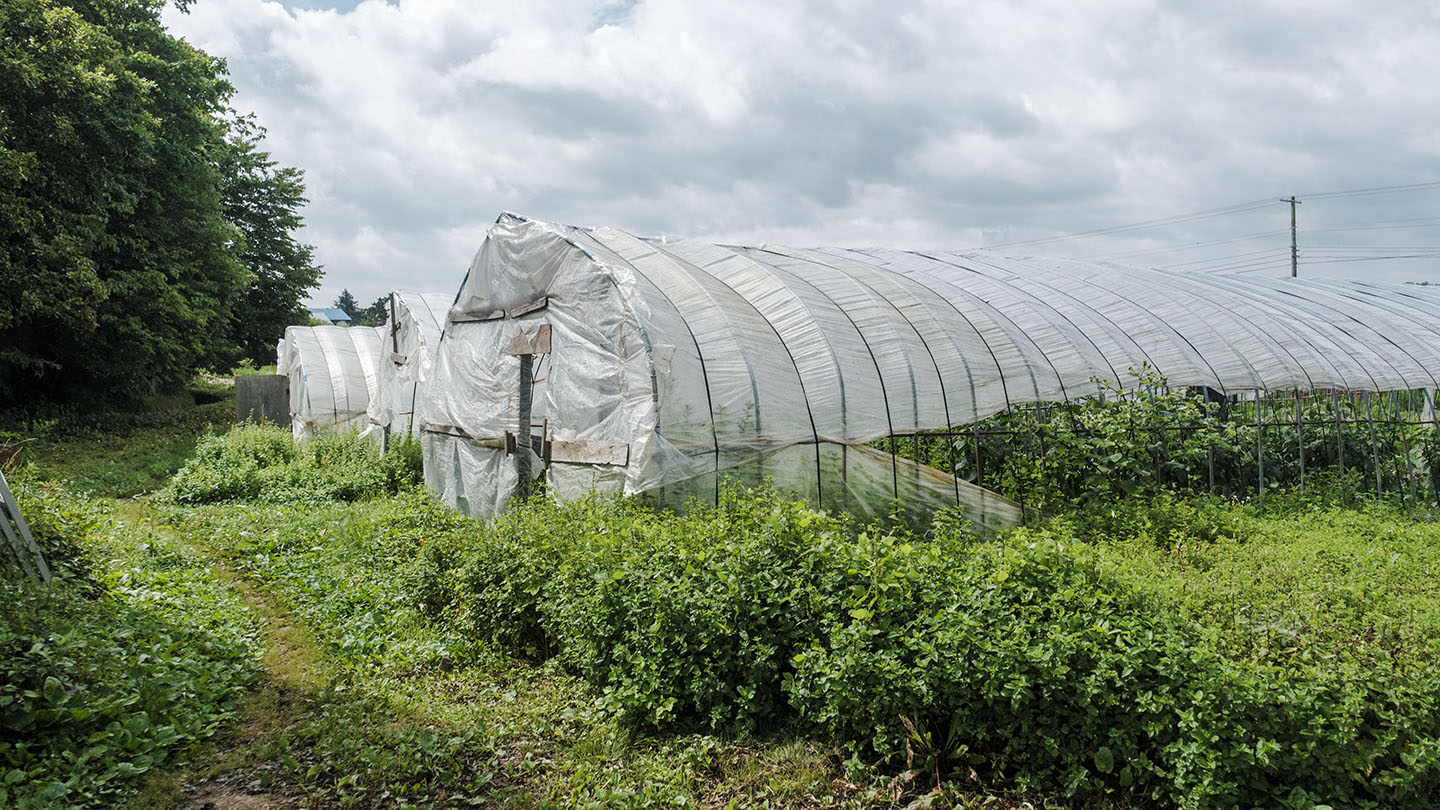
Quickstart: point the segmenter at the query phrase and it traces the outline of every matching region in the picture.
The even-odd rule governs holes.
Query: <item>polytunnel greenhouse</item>
[[[388,321],[382,330],[376,391],[369,404],[369,422],[386,442],[392,437],[419,436],[420,424],[414,418],[422,386],[427,377],[446,317],[454,296],[450,294],[397,291],[390,294]]]
[[[955,505],[987,527],[1016,521],[1022,507],[990,490],[981,461],[994,417],[1031,409],[1043,424],[1047,406],[1107,396],[1154,396],[1157,378],[1166,391],[1185,391],[1254,420],[1254,433],[1232,443],[1264,492],[1266,455],[1291,424],[1303,481],[1307,441],[1313,470],[1332,431],[1341,469],[1360,469],[1365,415],[1375,449],[1378,407],[1393,424],[1424,427],[1433,436],[1433,393],[1440,371],[1440,298],[1426,288],[1357,282],[1205,276],[1058,260],[1004,258],[988,253],[724,246],[691,241],[647,239],[609,228],[575,228],[506,214],[490,229],[449,312],[422,410],[426,481],[433,491],[468,515],[494,514],[539,476],[560,499],[592,492],[645,493],[663,503],[716,499],[725,478],[752,484],[766,479],[821,506],[873,517],[902,504],[919,513]],[[1381,488],[1424,476],[1423,461],[1405,433],[1404,474],[1373,465]],[[940,455],[908,451],[937,437]]]
[[[321,432],[348,430],[363,431],[369,429],[368,408],[378,386],[378,367],[382,330],[373,327],[307,326],[289,326],[277,350],[277,374],[289,377],[289,396],[292,431],[295,441],[306,440]]]

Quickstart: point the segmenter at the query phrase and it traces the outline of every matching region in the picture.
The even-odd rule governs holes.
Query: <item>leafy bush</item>
[[[419,457],[415,442],[402,442],[383,456],[372,441],[355,433],[324,434],[306,443],[295,445],[288,430],[270,425],[241,424],[225,434],[205,437],[198,443],[193,457],[159,494],[162,500],[179,504],[195,504],[247,500],[275,503],[298,501],[352,501],[394,492],[420,482]]]
[[[22,484],[16,494],[40,537],[45,537],[56,579],[49,588],[24,580],[0,580],[0,807],[112,807],[140,776],[181,747],[212,734],[255,675],[255,628],[236,595],[215,580],[200,557],[155,533],[124,534],[95,504],[69,500],[55,488],[36,490]]]
[[[875,446],[987,486],[1027,506],[1060,513],[1078,503],[1096,506],[1139,495],[1149,496],[1167,489],[1197,495],[1215,493],[1234,498],[1258,497],[1263,473],[1264,497],[1317,487],[1333,488],[1348,501],[1358,493],[1385,494],[1414,502],[1440,492],[1440,433],[1434,424],[1415,424],[1425,418],[1423,392],[1397,392],[1391,395],[1268,395],[1260,399],[1208,400],[1199,391],[1168,387],[1165,379],[1147,367],[1132,370],[1125,391],[1115,381],[1091,378],[1101,395],[1014,408],[957,431],[882,439]]]
[[[1074,796],[1119,792],[1189,808],[1252,806],[1308,808],[1325,800],[1346,806],[1428,806],[1440,778],[1440,717],[1432,700],[1440,691],[1440,670],[1425,660],[1395,661],[1391,649],[1358,649],[1284,634],[1248,657],[1233,654],[1237,643],[1221,633],[1254,630],[1214,622],[1167,597],[1165,588],[1142,589],[1107,570],[1100,556],[1062,531],[1024,531],[1002,544],[974,544],[940,535],[927,544],[905,544],[883,554],[856,555],[871,575],[871,587],[845,601],[848,613],[832,613],[809,648],[799,653],[789,692],[800,711],[830,732],[892,752],[908,743],[974,767],[991,781]]]
[[[906,753],[934,769],[1081,800],[1156,801],[1185,808],[1350,806],[1428,807],[1440,789],[1440,608],[1428,574],[1440,561],[1440,530],[1385,512],[1369,515],[1327,510],[1278,520],[1252,508],[1162,498],[1113,504],[983,543],[948,515],[926,536],[858,527],[764,491],[726,493],[720,504],[675,516],[597,500],[564,505],[533,501],[486,526],[459,526],[425,546],[427,606],[438,616],[522,655],[552,656],[593,685],[603,706],[633,725],[743,730],[804,727],[844,740],[858,754],[899,760]],[[1399,552],[1374,553],[1382,542]]]

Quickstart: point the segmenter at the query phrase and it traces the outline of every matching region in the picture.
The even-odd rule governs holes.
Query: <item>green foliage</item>
[[[97,505],[71,499],[56,489],[19,486],[17,496],[41,536],[46,538],[58,578],[47,588],[25,580],[0,580],[0,806],[33,809],[56,807],[113,807],[133,786],[138,778],[186,745],[210,736],[229,715],[238,697],[254,676],[255,627],[234,594],[217,582],[197,555],[157,534],[123,528]]]
[[[233,388],[226,387],[148,399],[147,407],[116,410],[54,405],[0,413],[0,437],[14,436],[22,442],[22,460],[35,464],[36,476],[63,480],[70,491],[101,497],[128,497],[153,491],[163,485],[190,458],[198,438],[234,421]],[[213,398],[214,402],[197,406],[196,400]]]
[[[1269,395],[1258,400],[1207,400],[1200,392],[1168,388],[1165,379],[1144,366],[1124,386],[1094,377],[1100,395],[1070,401],[1014,408],[951,433],[887,438],[874,446],[974,481],[1041,511],[1063,512],[1078,504],[1097,506],[1141,494],[1151,496],[1164,490],[1242,498],[1261,497],[1269,497],[1307,489],[1327,489],[1347,502],[1359,494],[1382,492],[1412,503],[1434,500],[1440,451],[1435,424],[1417,424],[1423,414],[1423,392],[1397,392],[1391,395]]]
[[[281,732],[255,743],[256,754],[280,763],[274,776],[318,806],[459,806],[513,803],[543,806],[720,806],[795,806],[812,793],[830,807],[839,788],[829,748],[815,743],[734,742],[711,736],[639,740],[595,707],[583,684],[554,666],[500,660],[464,632],[470,623],[435,621],[440,612],[453,612],[458,578],[453,570],[479,526],[415,491],[354,504],[281,504],[267,507],[260,523],[251,504],[165,508],[166,515],[261,583],[300,625],[309,626],[335,672],[320,681],[313,716],[280,718]]]
[[[382,454],[372,440],[355,433],[325,434],[303,444],[295,445],[288,430],[271,425],[241,424],[225,434],[201,438],[193,456],[159,494],[162,500],[179,504],[196,504],[243,500],[254,500],[272,503],[299,501],[352,501],[396,492],[421,480],[416,442],[398,443],[394,452]]]
[[[258,366],[275,363],[275,344],[288,325],[306,325],[311,317],[302,304],[309,291],[317,286],[322,272],[313,262],[313,247],[298,242],[292,234],[304,224],[298,211],[305,203],[302,170],[280,166],[258,145],[265,132],[247,117],[233,121],[225,148],[217,152],[221,200],[226,219],[238,228],[244,240],[239,256],[251,275],[245,290],[233,307],[231,332],[235,354],[208,359],[211,365],[224,368],[244,359]]]
[[[654,513],[626,503],[532,501],[489,524],[427,542],[420,603],[445,622],[522,656],[551,657],[592,684],[608,712],[633,727],[699,727],[726,730],[810,729],[848,742],[857,755],[899,761],[907,750],[935,772],[974,773],[987,783],[1078,800],[1154,801],[1185,808],[1346,806],[1426,807],[1440,788],[1440,670],[1433,662],[1440,636],[1440,586],[1431,585],[1440,530],[1384,511],[1368,516],[1322,508],[1303,520],[1210,501],[1117,502],[982,543],[955,517],[943,517],[926,537],[855,527],[765,492],[729,492],[717,507],[697,507],[685,515]]]
[[[342,310],[353,319],[359,314],[360,308],[352,293],[345,287],[332,304],[333,307]]]
[[[354,318],[353,324],[359,326],[378,326],[388,322],[390,315],[390,297],[388,294],[378,298],[366,307],[358,307],[354,310],[348,310]]]
[[[224,116],[232,88],[223,78],[224,64],[165,32],[159,20],[159,0],[17,0],[0,7],[0,207],[0,383],[0,403],[136,398],[181,386],[200,365],[214,365],[235,355],[232,317],[252,281],[272,278],[285,261],[304,262],[284,272],[313,287],[308,255],[260,255],[278,242],[259,239],[261,232],[288,229],[297,199],[298,177],[273,170],[240,127],[232,138]],[[261,178],[259,194],[244,199],[226,172],[248,172]],[[266,301],[289,314],[297,302]],[[246,252],[250,235],[257,235],[254,251]]]

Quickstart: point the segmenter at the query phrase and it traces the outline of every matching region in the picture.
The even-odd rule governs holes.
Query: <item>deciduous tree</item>
[[[133,398],[183,383],[206,360],[233,356],[258,339],[242,325],[266,321],[255,310],[282,306],[287,317],[299,303],[287,300],[297,286],[315,284],[308,248],[288,245],[275,233],[298,225],[299,174],[277,167],[255,146],[254,130],[232,125],[224,64],[167,33],[159,22],[160,0],[6,0],[0,4],[0,404],[47,399]],[[250,294],[278,275],[286,282],[259,295]]]

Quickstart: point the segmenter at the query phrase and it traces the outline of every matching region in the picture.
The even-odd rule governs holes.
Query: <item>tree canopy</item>
[[[299,299],[319,281],[311,250],[293,238],[304,199],[301,172],[279,167],[257,146],[261,132],[250,119],[232,115],[224,64],[163,30],[159,0],[8,0],[0,6],[0,352],[0,404],[23,401],[132,398],[179,385],[203,365],[226,366],[243,357],[267,360],[285,324],[304,321]]]

